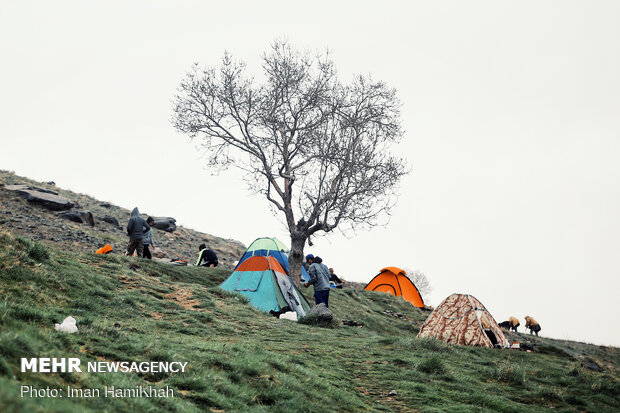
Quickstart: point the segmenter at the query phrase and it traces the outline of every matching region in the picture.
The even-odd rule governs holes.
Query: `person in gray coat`
[[[127,225],[127,233],[130,238],[126,255],[132,256],[135,250],[139,257],[143,257],[144,246],[143,241],[144,233],[150,231],[150,226],[144,219],[140,217],[138,208],[137,207],[132,210],[130,218]]]
[[[322,263],[322,259],[317,256],[313,258],[309,267],[309,278],[308,282],[304,283],[305,288],[310,286],[308,285],[314,285],[314,290],[315,304],[325,303],[326,307],[329,307],[328,302],[329,301],[330,285],[329,278],[330,274],[327,266]]]
[[[150,245],[153,249],[155,249],[155,245],[153,244],[152,235],[152,229],[149,229],[148,231],[144,233],[143,237],[143,241],[144,249],[143,254],[144,258],[148,259],[152,259],[152,256],[149,247]],[[151,227],[154,223],[154,218],[153,218],[149,216],[146,221],[146,223]]]

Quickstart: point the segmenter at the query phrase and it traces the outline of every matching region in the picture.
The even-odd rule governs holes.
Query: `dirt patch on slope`
[[[164,294],[164,297],[171,301],[175,302],[185,309],[190,310],[198,311],[196,307],[200,305],[201,303],[198,299],[192,298],[193,294],[189,291],[181,288],[169,294]]]

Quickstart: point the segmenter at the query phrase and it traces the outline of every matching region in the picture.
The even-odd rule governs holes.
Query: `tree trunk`
[[[289,274],[291,278],[297,287],[300,287],[301,281],[301,266],[304,261],[304,255],[303,250],[306,239],[302,234],[291,234],[291,248],[289,256]]]

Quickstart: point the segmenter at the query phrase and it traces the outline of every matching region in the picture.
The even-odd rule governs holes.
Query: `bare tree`
[[[394,206],[397,185],[407,170],[404,160],[390,154],[388,147],[402,139],[399,105],[395,90],[366,76],[358,76],[348,85],[339,81],[329,53],[310,54],[297,51],[285,41],[276,41],[262,59],[263,76],[259,82],[246,74],[246,64],[234,60],[226,52],[219,68],[202,68],[195,64],[180,84],[174,100],[173,123],[177,130],[199,140],[209,157],[209,165],[220,169],[232,165],[246,172],[255,192],[263,194],[284,221],[292,239],[289,260],[292,279],[299,285],[304,244],[312,236],[338,229],[345,231],[374,226]]]
[[[406,275],[413,283],[415,285],[422,296],[425,304],[430,300],[429,296],[433,289],[428,278],[422,271],[418,269],[414,271],[407,268],[404,268]]]

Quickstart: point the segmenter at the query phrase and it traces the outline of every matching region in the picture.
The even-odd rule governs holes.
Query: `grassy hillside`
[[[93,411],[225,411],[316,412],[335,411],[508,412],[543,411],[551,407],[559,411],[618,412],[620,349],[537,338],[534,353],[450,346],[435,340],[419,340],[414,337],[428,313],[418,310],[402,300],[385,294],[354,290],[333,290],[330,300],[335,316],[363,323],[363,327],[322,328],[278,319],[253,309],[242,296],[221,291],[216,287],[228,274],[227,270],[181,267],[120,256],[104,256],[55,250],[1,230],[0,241],[0,412],[44,411],[74,412]],[[83,363],[96,360],[161,361],[188,361],[189,373],[169,374],[20,373],[20,357],[80,357]],[[132,386],[143,384],[174,387],[178,397],[167,399],[136,398],[48,399],[19,398],[20,385],[63,386],[69,384],[75,387]],[[55,331],[53,325],[70,315],[77,319],[79,332],[74,335]],[[604,368],[601,373],[585,369],[581,364],[592,359]]]

